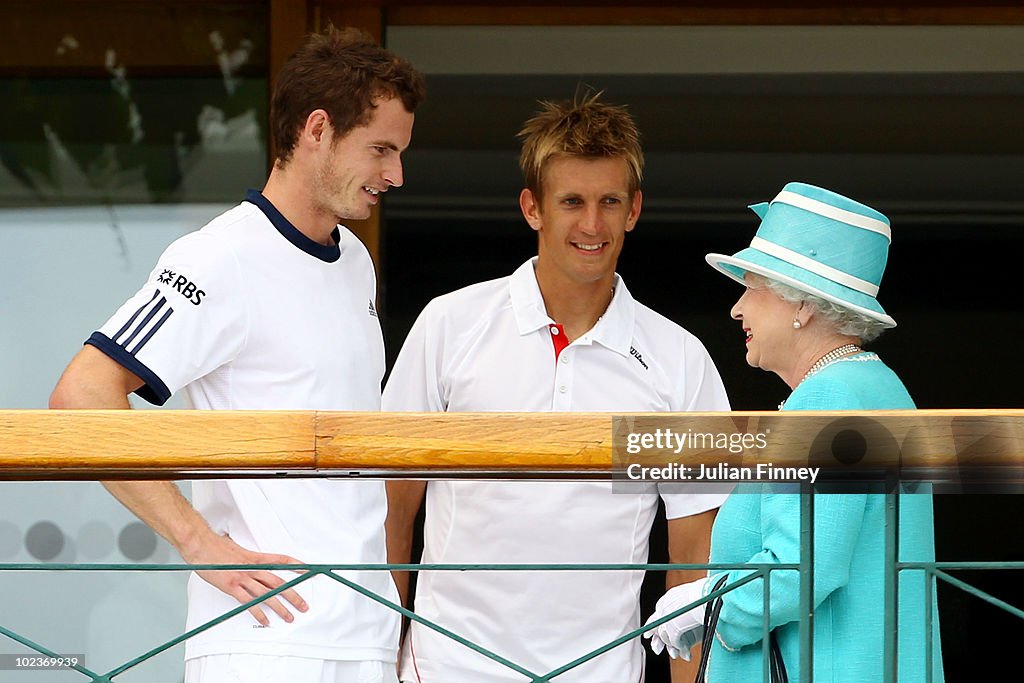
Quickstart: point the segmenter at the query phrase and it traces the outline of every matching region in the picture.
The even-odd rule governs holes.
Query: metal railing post
[[[800,580],[800,683],[810,683],[813,679],[813,642],[814,608],[814,488],[812,484],[802,483],[801,490],[800,537],[801,541]]]
[[[885,501],[884,555],[883,618],[883,683],[898,683],[898,617],[899,545],[899,483],[893,477],[887,477]]]

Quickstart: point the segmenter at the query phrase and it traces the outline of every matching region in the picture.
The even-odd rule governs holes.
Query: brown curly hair
[[[424,77],[410,63],[379,46],[367,33],[354,28],[337,29],[331,25],[326,32],[310,35],[304,45],[288,59],[278,75],[271,100],[270,127],[278,164],[283,165],[290,159],[301,129],[312,110],[322,109],[327,112],[336,136],[342,137],[354,128],[367,124],[378,98],[399,98],[410,113],[426,98]]]

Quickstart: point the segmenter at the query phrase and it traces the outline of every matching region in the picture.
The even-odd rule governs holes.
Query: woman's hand
[[[660,654],[666,647],[671,658],[682,657],[685,661],[690,661],[690,648],[701,640],[707,601],[675,616],[668,621],[645,633],[644,637],[651,638],[651,649],[656,654]],[[679,585],[668,590],[658,601],[655,611],[645,623],[646,626],[702,599],[707,577],[699,580]]]

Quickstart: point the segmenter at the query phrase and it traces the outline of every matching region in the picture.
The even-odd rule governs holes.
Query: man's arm
[[[112,482],[102,483],[121,503],[175,547],[184,560],[191,564],[291,564],[299,561],[288,556],[258,553],[241,548],[228,537],[216,534],[185,498],[173,482],[159,481]],[[130,409],[128,395],[143,385],[141,379],[95,347],[87,345],[74,358],[64,372],[50,398],[50,409]],[[236,571],[219,570],[197,572],[203,579],[241,602],[246,602],[283,584],[284,580],[269,571]],[[262,603],[286,621],[292,621],[295,617],[275,596]],[[290,589],[280,595],[300,612],[309,608],[296,591]],[[248,610],[262,625],[270,625],[267,616],[258,605]]]
[[[130,409],[128,395],[141,387],[144,381],[91,345],[86,345],[72,360],[62,375],[50,397],[49,404],[50,409]]]
[[[382,410],[386,412],[445,412],[447,405],[443,383],[442,359],[444,344],[444,331],[437,314],[437,300],[429,303],[416,319],[403,344],[382,394]],[[425,495],[427,481],[393,480],[387,482],[388,512],[385,524],[386,530],[388,563],[410,563],[415,523]],[[403,604],[409,606],[409,571],[394,571],[392,574]]]
[[[423,501],[427,481],[391,480],[386,483],[388,503],[388,511],[386,521],[387,557],[388,563],[395,564],[411,563],[411,552],[415,520]],[[409,587],[409,571],[393,571],[392,574],[400,595],[402,604],[408,607]]]
[[[697,514],[668,520],[668,532],[669,558],[671,563],[704,564],[708,562],[710,554],[710,533],[718,508]],[[692,650],[691,662],[687,662],[680,658],[671,660],[671,676],[673,683],[687,683],[695,679],[701,655],[701,648],[698,644]],[[669,570],[666,576],[666,589],[685,583],[703,578],[707,572],[703,570]]]

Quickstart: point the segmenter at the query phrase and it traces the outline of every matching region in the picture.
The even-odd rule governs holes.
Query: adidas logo
[[[372,301],[369,302],[369,307],[368,311],[369,313],[372,317],[377,318],[378,316],[377,312],[374,306]]]

